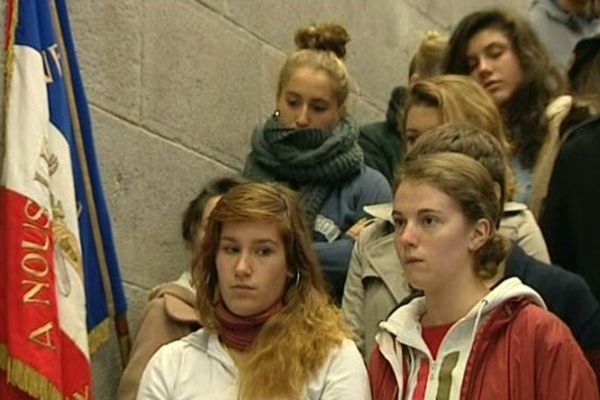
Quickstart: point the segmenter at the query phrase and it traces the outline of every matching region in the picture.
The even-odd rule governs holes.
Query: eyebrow
[[[442,214],[443,212],[443,210],[434,209],[430,208],[424,208],[426,209],[421,209],[417,211],[417,214],[420,215],[429,213]],[[393,210],[391,216],[392,214],[392,217],[398,216],[402,216],[403,214],[402,212],[397,210]]]
[[[277,246],[278,242],[271,239],[265,238],[258,238],[260,239],[252,240],[252,244],[271,244]],[[222,241],[235,242],[239,242],[239,240],[233,237],[223,236],[218,240]]]
[[[495,40],[484,47],[483,50],[484,52],[488,50],[493,47],[497,47],[508,48],[510,44],[502,42]],[[472,58],[476,56],[473,54],[467,54],[468,59],[469,58]]]
[[[328,100],[324,98],[318,97],[316,98],[309,98],[309,102],[314,102],[323,103],[327,105],[331,103],[331,100]],[[301,97],[302,97],[302,95],[292,90],[287,89],[289,90],[284,90],[283,94],[286,96]]]

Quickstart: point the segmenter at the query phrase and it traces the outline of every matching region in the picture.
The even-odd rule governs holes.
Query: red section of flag
[[[14,380],[16,375],[27,375],[27,379],[15,383],[36,398],[51,398],[55,394],[70,398],[77,392],[84,399],[92,398],[89,393],[90,371],[89,362],[77,347],[60,329],[56,293],[54,253],[51,222],[47,211],[31,200],[5,188],[0,188],[0,273],[0,327],[0,352],[4,352],[1,368],[9,371],[8,380]],[[10,389],[6,388],[7,379],[1,379],[0,384],[0,393],[8,393]],[[28,399],[12,393],[10,399]]]

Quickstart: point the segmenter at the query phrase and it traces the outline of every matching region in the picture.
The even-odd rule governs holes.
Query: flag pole
[[[127,363],[131,348],[128,324],[126,315],[117,315],[115,308],[114,296],[112,287],[103,243],[100,230],[96,205],[94,197],[87,160],[84,147],[81,127],[78,115],[72,81],[71,71],[64,42],[62,30],[56,7],[55,0],[51,1],[52,19],[59,48],[61,65],[63,73],[67,98],[70,112],[77,152],[81,166],[86,198],[89,209],[93,238],[98,254],[99,267],[107,302],[108,314],[113,317],[116,331],[122,367]]]

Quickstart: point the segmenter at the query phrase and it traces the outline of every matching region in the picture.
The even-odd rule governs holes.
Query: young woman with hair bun
[[[362,206],[390,201],[392,197],[389,184],[383,175],[363,164],[363,153],[358,142],[359,128],[348,115],[346,107],[350,83],[350,77],[344,61],[349,35],[345,28],[337,24],[325,23],[311,25],[296,31],[295,40],[298,49],[288,56],[280,72],[276,95],[276,110],[272,117],[256,130],[252,138],[252,149],[246,161],[243,175],[251,180],[280,182],[297,191],[304,206],[313,235],[320,261],[337,299],[341,298],[354,239],[366,214]]]

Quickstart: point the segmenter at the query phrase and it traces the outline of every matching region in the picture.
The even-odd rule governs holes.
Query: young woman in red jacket
[[[400,171],[393,209],[396,248],[405,274],[412,287],[423,291],[424,296],[416,297],[393,312],[380,326],[376,347],[369,366],[373,399],[528,399],[593,400],[599,398],[595,375],[567,326],[547,310],[541,297],[517,278],[507,278],[492,288],[489,282],[495,275],[508,247],[505,239],[496,232],[501,212],[495,185],[488,171],[478,162],[462,154],[452,153],[440,153],[418,157],[407,162]]]

